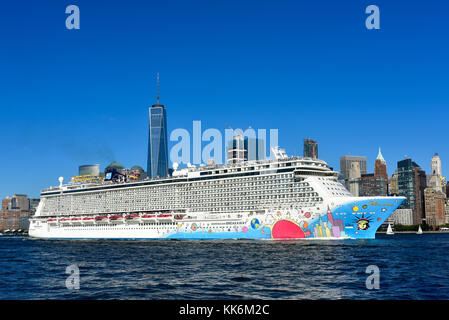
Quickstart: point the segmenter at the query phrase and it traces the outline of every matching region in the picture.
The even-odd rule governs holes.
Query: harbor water
[[[328,299],[449,299],[449,233],[439,234],[398,234],[392,235],[378,234],[375,240],[303,241],[241,241],[237,240],[193,241],[159,240],[148,241],[50,240],[35,239],[24,236],[0,236],[0,299]],[[367,289],[366,280],[372,273],[367,273],[368,266],[378,266],[379,289]],[[79,289],[66,285],[73,269],[79,270]]]

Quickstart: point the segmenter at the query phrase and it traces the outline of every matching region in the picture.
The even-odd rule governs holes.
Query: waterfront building
[[[449,224],[449,199],[447,198],[446,197],[445,210],[445,224]]]
[[[244,161],[262,160],[265,159],[265,142],[263,139],[255,138],[248,137],[239,132],[229,141],[226,152],[227,160],[228,164],[236,163],[240,163]]]
[[[352,156],[346,155],[348,156],[344,156],[340,157],[340,172],[344,175],[346,188],[349,190],[349,179],[351,167],[352,162],[353,163],[358,163],[359,165],[360,171],[360,175],[362,174],[366,174],[367,172],[367,161],[365,156]]]
[[[30,207],[29,200],[27,196],[28,195],[19,194],[15,194],[11,197],[7,197],[3,199],[2,200],[2,210],[23,210],[28,211]]]
[[[370,174],[365,174],[361,175],[359,186],[360,196],[385,196],[389,193],[387,189],[388,185],[387,181],[384,176],[375,176],[377,175],[372,173]]]
[[[436,229],[446,223],[445,214],[445,208],[446,196],[440,189],[430,187],[425,189],[424,193],[425,201],[425,211],[426,223]]]
[[[442,176],[441,161],[440,157],[439,157],[438,153],[435,153],[431,160],[431,174],[433,175]]]
[[[394,170],[396,171],[393,173],[388,181],[388,189],[389,195],[398,195],[398,170]]]
[[[245,136],[244,139],[244,147],[246,156],[245,159],[247,161],[257,160],[261,160],[265,159],[265,142],[263,139],[259,138],[253,138]]]
[[[24,231],[28,230],[29,225],[30,207],[30,202],[27,195],[19,194],[15,194],[11,197],[7,197],[4,199],[2,199],[2,209],[0,212],[0,232],[9,232]]]
[[[244,162],[247,157],[247,151],[245,148],[245,141],[243,136],[241,133],[237,133],[229,142],[227,150],[227,162],[228,164],[232,164]]]
[[[424,194],[424,190],[426,187],[426,178],[425,171],[420,168],[421,167],[411,160],[412,159],[405,159],[397,162],[398,170],[398,195],[407,197],[406,199],[402,204],[400,208],[412,209],[414,217],[413,220],[414,224],[421,224],[425,216]]]
[[[7,198],[2,199],[2,210],[8,210],[6,209],[11,208],[11,197],[5,197]]]
[[[311,139],[307,138],[308,139],[304,139],[304,154],[303,152],[304,157],[306,157],[316,159],[318,158],[318,143],[315,141]]]
[[[375,176],[378,177],[383,177],[386,182],[388,181],[388,176],[386,162],[382,155],[380,147],[379,150],[378,155],[375,161]]]
[[[445,208],[447,199],[444,191],[445,185],[444,187],[445,180],[442,176],[441,165],[441,160],[437,153],[431,158],[431,174],[427,176],[428,186],[424,192],[425,203],[426,223],[436,229],[446,223],[446,212]]]
[[[388,195],[388,176],[387,171],[386,162],[383,157],[379,147],[379,152],[374,164],[375,172],[371,174],[361,174],[359,187],[360,191],[360,196],[384,196]]]
[[[157,92],[157,103],[149,109],[149,131],[148,148],[147,171],[147,175],[151,178],[160,178],[168,176],[169,171],[168,154],[167,129],[167,117],[165,107],[159,103],[159,73],[157,79]]]
[[[392,224],[398,224],[406,226],[413,225],[413,210],[411,209],[396,209],[395,211],[390,217],[387,221]]]
[[[360,163],[358,162],[353,162],[352,161],[350,170],[349,170],[347,182],[349,187],[348,189],[353,196],[358,197],[360,193],[359,187],[360,183],[360,179],[361,175],[360,170]]]
[[[435,188],[440,190],[444,193],[446,193],[446,178],[442,176],[441,164],[441,160],[437,152],[431,159],[431,172],[427,177],[427,185],[430,187]]]

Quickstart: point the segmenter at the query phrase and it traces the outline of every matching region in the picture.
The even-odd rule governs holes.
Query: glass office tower
[[[318,157],[318,146],[317,142],[311,139],[304,139],[304,154],[303,152],[304,157],[308,157],[310,158],[317,159]]]
[[[168,176],[168,154],[167,131],[166,111],[164,105],[156,104],[149,109],[149,120],[150,124],[149,129],[148,155],[147,166],[147,173],[149,178],[160,178]]]

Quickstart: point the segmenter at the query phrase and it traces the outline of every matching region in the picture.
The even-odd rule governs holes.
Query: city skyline
[[[168,110],[168,136],[176,127],[192,131],[192,121],[202,120],[205,128],[215,128],[224,131],[227,122],[234,128],[279,128],[279,145],[291,155],[303,155],[303,138],[311,138],[319,143],[319,157],[339,172],[339,158],[345,155],[367,156],[368,172],[374,172],[374,161],[381,146],[390,177],[405,154],[430,174],[430,159],[437,152],[441,158],[443,175],[447,174],[448,151],[443,149],[448,136],[444,124],[432,125],[433,118],[447,118],[449,110],[447,43],[439,35],[444,25],[447,3],[432,2],[425,8],[409,2],[405,12],[402,4],[376,1],[381,10],[381,30],[369,31],[364,28],[365,11],[362,3],[340,4],[297,4],[286,2],[281,6],[267,3],[253,7],[251,2],[222,5],[198,1],[190,7],[180,1],[174,8],[160,3],[135,3],[141,10],[112,3],[107,9],[98,4],[80,1],[81,29],[69,31],[64,28],[65,7],[49,3],[30,5],[32,10],[25,10],[18,4],[9,4],[8,10],[0,10],[0,31],[3,41],[0,57],[5,63],[0,79],[1,87],[0,103],[3,113],[0,123],[3,151],[2,163],[5,168],[0,193],[2,198],[15,193],[23,193],[36,198],[42,189],[58,184],[57,178],[75,176],[79,165],[99,163],[103,169],[114,160],[128,167],[139,165],[146,169],[148,129],[148,108],[156,102],[155,73],[161,73],[161,102]],[[407,21],[421,21],[417,25]],[[169,149],[175,144],[169,140]]]

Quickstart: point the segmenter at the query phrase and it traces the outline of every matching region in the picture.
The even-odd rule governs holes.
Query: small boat
[[[118,222],[123,220],[123,216],[121,215],[111,215],[110,217],[109,215],[109,220],[113,222]]]
[[[391,235],[395,234],[394,233],[392,229],[391,224],[389,224],[387,230],[386,234]]]
[[[92,217],[85,217],[81,220],[83,220],[83,223],[92,223],[96,220]]]
[[[154,214],[152,215],[142,215],[141,218],[142,220],[147,221],[154,221],[156,220],[156,216]]]
[[[166,222],[168,221],[172,221],[173,217],[171,214],[161,214],[157,215],[158,222],[159,221]]]
[[[76,218],[72,218],[71,221],[73,224],[81,224],[81,218],[74,217]]]
[[[419,224],[419,228],[416,234],[423,234],[423,232],[420,225]]]
[[[137,214],[129,214],[125,216],[125,220],[129,223],[138,223],[139,221],[139,215]]]

